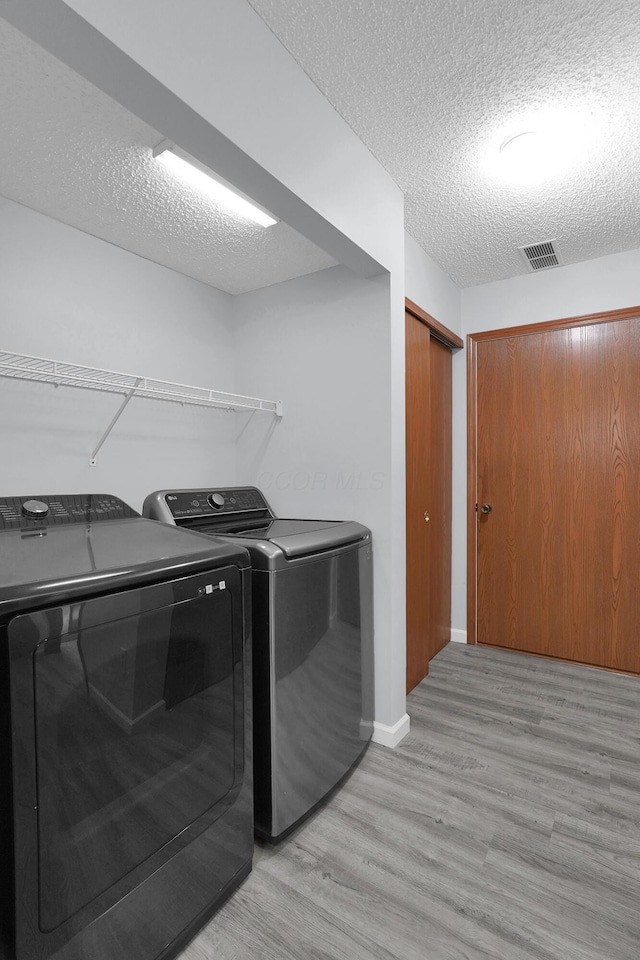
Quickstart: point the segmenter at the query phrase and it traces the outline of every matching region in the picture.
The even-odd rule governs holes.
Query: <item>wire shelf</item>
[[[234,394],[207,388],[203,388],[62,362],[43,358],[0,351],[0,375],[27,380],[53,383],[57,385],[73,386],[128,395],[133,391],[133,395],[188,404],[242,410],[266,411],[281,416],[281,402]]]
[[[268,400],[204,388],[169,382],[142,376],[138,376],[10,352],[0,351],[0,376],[17,379],[49,383],[59,386],[69,386],[120,394],[125,398],[120,409],[105,432],[91,456],[91,463],[95,465],[95,457],[129,400],[135,396],[174,402],[182,404],[251,412],[262,411],[282,417],[282,401]]]

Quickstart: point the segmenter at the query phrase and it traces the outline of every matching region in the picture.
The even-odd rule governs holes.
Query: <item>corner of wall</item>
[[[460,335],[462,329],[461,314],[461,290],[439,265],[433,261],[414,239],[405,230],[405,295],[415,303],[452,331]]]
[[[386,747],[395,748],[410,733],[410,717],[406,712],[394,725],[388,725],[375,721],[373,730],[372,741]]]

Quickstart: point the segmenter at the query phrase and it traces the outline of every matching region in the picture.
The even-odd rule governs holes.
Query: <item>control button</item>
[[[35,518],[43,518],[49,513],[49,507],[45,502],[38,500],[27,500],[22,505],[22,511],[25,516]]]
[[[213,508],[218,510],[223,508],[225,504],[225,500],[223,496],[219,493],[212,493],[208,498],[209,503]]]

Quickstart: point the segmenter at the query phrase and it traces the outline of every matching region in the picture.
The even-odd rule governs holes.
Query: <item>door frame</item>
[[[405,298],[405,312],[409,313],[430,328],[433,335],[452,349],[459,349],[464,347],[464,342],[461,337],[454,333],[446,327],[408,298]]]
[[[477,644],[477,344],[482,341],[502,339],[621,320],[640,318],[640,305],[616,310],[480,332],[467,335],[467,643]]]

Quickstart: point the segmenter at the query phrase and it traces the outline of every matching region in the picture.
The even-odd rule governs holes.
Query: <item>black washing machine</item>
[[[336,787],[359,759],[371,737],[373,726],[373,605],[371,531],[357,522],[276,518],[261,492],[253,487],[204,490],[159,491],[146,497],[143,515],[247,547],[252,559],[254,712],[255,833],[275,843],[284,837]]]
[[[81,495],[0,498],[0,957],[21,960],[151,960],[173,957],[252,868],[253,814],[250,715],[250,560],[242,546],[199,537],[143,519],[115,496]]]

